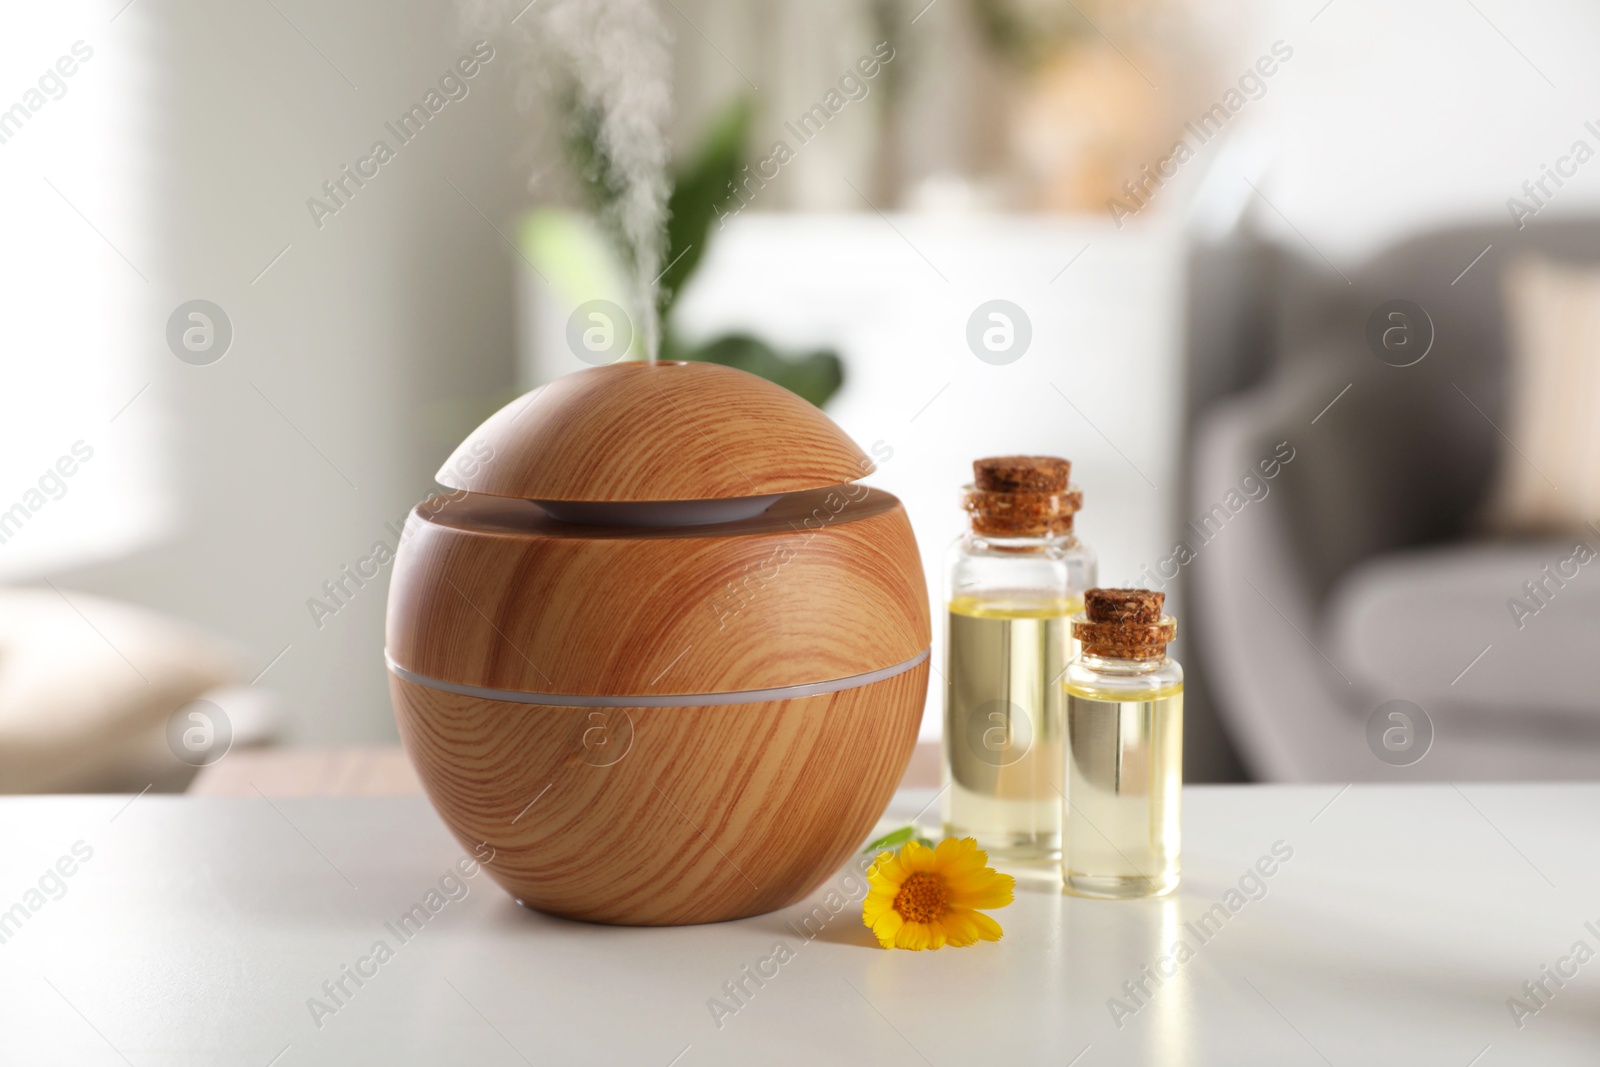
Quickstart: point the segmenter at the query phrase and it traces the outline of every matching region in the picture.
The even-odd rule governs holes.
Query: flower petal
[[[899,864],[907,873],[934,872],[938,867],[935,851],[927,848],[916,841],[909,841],[902,849],[899,856]]]
[[[906,922],[896,930],[893,939],[893,947],[914,950],[922,950],[928,948],[931,940],[928,926],[924,923]]]
[[[941,919],[951,946],[965,946],[973,944],[980,940],[997,942],[1002,936],[1002,930],[997,922],[983,913],[963,908],[951,908]]]
[[[874,927],[877,922],[885,912],[893,912],[892,904],[893,900],[893,895],[886,898],[868,893],[868,897],[863,901],[862,914],[863,923],[870,928]]]
[[[948,935],[941,919],[934,919],[927,924],[930,938],[929,948],[935,950],[942,948],[948,942]]]
[[[975,839],[969,837],[960,839],[947,838],[939,842],[935,850],[939,872],[948,879],[957,878],[965,874],[982,870],[987,867],[988,858],[986,853],[978,848]]]
[[[900,886],[892,884],[880,884],[872,887],[865,899],[880,900],[887,902],[892,902],[901,890]]]
[[[954,947],[963,947],[976,943],[980,937],[979,928],[972,918],[978,913],[962,908],[954,908],[946,911],[940,920],[950,945]]]
[[[875,886],[884,885],[898,886],[905,881],[909,873],[893,852],[880,852],[872,866],[868,868],[867,876],[869,883]]]
[[[1015,877],[987,869],[947,881],[948,904],[953,907],[982,908],[986,909],[1002,907],[1014,902]]]
[[[1002,938],[1003,932],[998,922],[991,917],[980,912],[972,912],[972,919],[978,925],[981,939],[987,941],[997,941]]]
[[[878,918],[871,926],[872,931],[882,947],[887,948],[896,947],[898,933],[905,925],[904,919],[896,912],[890,909]]]

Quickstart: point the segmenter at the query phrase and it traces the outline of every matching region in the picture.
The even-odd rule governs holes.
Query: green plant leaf
[[[697,266],[706,249],[714,222],[733,196],[733,189],[743,164],[745,148],[752,117],[752,107],[748,97],[741,97],[728,106],[713,122],[693,157],[676,169],[673,190],[668,202],[667,243],[657,298],[660,317],[664,323],[678,295]]]
[[[862,849],[863,853],[872,853],[897,847],[912,839],[916,831],[916,827],[908,825],[883,836],[869,843]]]
[[[843,365],[838,355],[830,350],[818,350],[790,355],[781,353],[766,342],[749,334],[736,333],[720,336],[698,347],[684,348],[672,335],[665,339],[661,358],[703,361],[738,368],[785,387],[820,408],[841,388],[844,376]]]

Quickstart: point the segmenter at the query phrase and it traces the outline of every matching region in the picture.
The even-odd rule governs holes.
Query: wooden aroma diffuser
[[[399,731],[435,807],[462,845],[519,901],[544,912],[597,922],[657,925],[721,921],[775,910],[804,898],[860,847],[902,776],[916,739],[927,687],[930,623],[922,567],[905,511],[894,496],[853,483],[872,462],[819,410],[786,390],[744,372],[704,363],[622,363],[575,373],[528,394],[495,414],[461,445],[437,477],[456,493],[426,501],[411,513],[395,566],[388,608],[387,651]]]

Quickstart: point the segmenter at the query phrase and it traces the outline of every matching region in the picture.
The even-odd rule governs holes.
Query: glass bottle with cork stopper
[[[1082,493],[1070,484],[1070,462],[1049,456],[1000,456],[974,462],[974,481],[963,493],[971,527],[949,550],[946,568],[947,615],[945,692],[943,824],[947,836],[973,836],[990,854],[1015,859],[1052,859],[1060,854],[1066,707],[1061,675],[1076,652],[1067,625],[1096,579],[1096,558],[1074,535],[1074,516],[1082,505]]]
[[[1155,896],[1170,892],[1180,881],[1180,798],[1182,778],[1182,670],[1165,652],[1177,632],[1173,617],[1163,614],[1164,594],[1142,589],[1089,589],[1084,596],[1085,609],[1071,624],[1082,653],[1066,670],[1067,769],[1063,813],[1062,873],[1068,891],[1081,896],[1119,899]]]

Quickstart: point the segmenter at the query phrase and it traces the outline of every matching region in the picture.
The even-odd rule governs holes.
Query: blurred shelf
[[[203,769],[187,791],[189,795],[217,797],[253,797],[259,794],[274,798],[384,796],[422,795],[421,783],[400,745],[326,748],[256,749],[232,752],[222,760]]]

